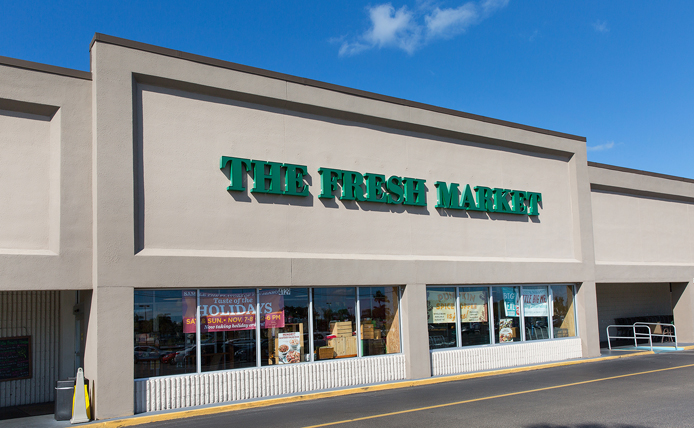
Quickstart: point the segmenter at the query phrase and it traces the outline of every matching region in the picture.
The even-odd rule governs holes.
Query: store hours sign
[[[365,173],[349,170],[321,167],[317,171],[320,178],[320,192],[318,197],[322,199],[332,199],[337,198],[344,201],[352,201],[413,206],[427,206],[425,179],[377,173]],[[436,181],[434,185],[437,196],[436,208],[447,209],[534,216],[539,216],[539,211],[542,201],[542,194],[538,192],[491,187]],[[229,184],[226,190],[234,192],[245,192],[244,178],[247,174],[251,193],[305,197],[309,196],[309,187],[305,179],[309,175],[307,166],[303,165],[221,156],[220,169],[229,168]]]

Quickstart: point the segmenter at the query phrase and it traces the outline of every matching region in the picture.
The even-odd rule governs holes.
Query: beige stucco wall
[[[594,215],[596,258],[598,262],[689,264],[694,265],[694,203],[690,203],[635,195],[596,191],[592,193],[592,200]]]
[[[630,282],[635,283],[678,282],[689,283],[694,277],[694,181],[630,170],[619,170],[600,165],[588,167],[591,191],[596,267],[596,281],[604,283]]]
[[[0,223],[0,290],[65,290],[86,289],[91,287],[91,228],[91,113],[90,102],[91,84],[89,80],[8,65],[0,61],[0,198]]]
[[[149,253],[194,255],[198,250],[214,256],[217,251],[232,251],[245,255],[276,253],[284,255],[336,255],[354,257],[432,257],[463,260],[476,258],[573,261],[578,257],[574,254],[571,192],[568,159],[471,144],[459,140],[439,138],[314,115],[298,114],[293,111],[141,85],[144,210],[144,248]],[[320,199],[320,166],[427,179],[428,207],[389,206],[382,203],[359,203]],[[310,193],[308,197],[287,197],[227,192],[228,179],[217,166],[221,155],[308,165]],[[439,181],[542,192],[543,203],[540,217],[455,212],[436,209],[436,190],[433,183]]]
[[[52,117],[0,110],[0,151],[4,154],[0,159],[0,198],[3,202],[0,206],[0,221],[4,225],[0,230],[0,247],[6,251],[39,250],[49,250],[49,214],[51,175],[51,133]]]

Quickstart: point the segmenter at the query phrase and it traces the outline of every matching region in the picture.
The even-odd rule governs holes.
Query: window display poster
[[[428,290],[427,293],[428,319],[428,323],[450,323],[455,322],[455,292],[448,292]]]
[[[523,288],[522,295],[523,295],[524,313],[525,317],[548,317],[548,303],[547,288]]]
[[[301,354],[301,332],[289,332],[287,333],[279,333],[277,337],[278,364],[286,364],[299,363]]]
[[[480,322],[487,322],[487,304],[488,300],[486,291],[473,291],[469,292],[461,292],[459,296],[461,308],[461,322],[467,322],[471,323]]]
[[[520,317],[520,312],[519,297],[516,291],[516,287],[501,287],[503,295],[505,312],[505,316],[516,317]]]
[[[231,291],[221,293],[200,291],[200,332],[221,332],[226,331],[249,330],[256,328],[256,312],[255,308],[256,296],[255,292],[240,293]],[[259,310],[261,317],[261,328],[279,328],[284,327],[283,295],[280,294],[280,290],[265,290],[261,292]],[[182,308],[183,314],[183,333],[195,333],[197,298],[194,291],[184,291]]]

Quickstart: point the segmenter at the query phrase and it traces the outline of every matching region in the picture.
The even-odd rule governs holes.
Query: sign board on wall
[[[0,338],[0,381],[6,381],[22,379],[27,379],[32,377],[32,363],[31,340],[31,336],[21,336],[19,337],[8,337]]]
[[[337,197],[341,200],[427,207],[425,179],[372,173],[362,173],[355,171],[321,167],[317,171],[320,178],[321,191],[318,197],[322,199],[332,199]],[[542,200],[542,193],[494,187],[464,185],[437,181],[434,185],[437,193],[437,201],[436,208],[534,216],[538,216]],[[306,197],[310,195],[309,186],[305,179],[308,175],[308,166],[244,158],[221,156],[220,161],[220,170],[229,167],[229,178],[228,191],[241,192],[245,191],[244,177],[248,174],[248,185],[253,182],[251,193],[271,194],[298,197]]]
[[[277,338],[278,356],[278,364],[291,364],[300,362],[301,354],[301,332],[288,332],[286,333],[279,333]]]
[[[455,322],[455,292],[444,292],[429,290],[427,290],[427,301],[429,318],[427,323],[451,323]]]
[[[519,297],[515,287],[501,287],[502,289],[504,304],[505,312],[505,316],[510,317],[520,317],[520,312]]]
[[[216,292],[200,291],[200,332],[218,332],[256,329],[256,311],[255,306],[256,292],[248,292],[244,293],[231,290],[223,292]],[[285,326],[284,313],[284,298],[280,290],[264,290],[260,292],[260,302],[259,307],[261,328],[281,328]],[[194,292],[187,292],[183,291],[183,333],[195,333],[197,297]]]
[[[522,290],[524,307],[524,317],[548,317],[548,301],[547,290],[545,287],[539,288],[527,288],[527,287]]]
[[[468,292],[461,292],[459,296],[461,308],[461,322],[468,322],[472,323],[479,322],[487,322],[487,306],[488,300],[486,291],[472,291]]]

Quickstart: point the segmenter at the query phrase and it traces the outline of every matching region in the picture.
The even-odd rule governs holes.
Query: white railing
[[[653,336],[661,337],[661,344],[667,338],[674,340],[676,351],[678,347],[675,324],[641,322],[637,322],[632,325],[611,325],[607,326],[606,330],[608,342],[608,348],[612,351],[611,343],[611,339],[634,339],[634,347],[638,347],[638,340],[648,340],[650,349],[653,352]],[[620,336],[610,335],[610,328],[632,328],[632,336]],[[661,333],[653,333],[651,329],[652,324],[653,325],[661,327]],[[643,332],[644,328],[648,332]],[[641,331],[637,331],[637,329],[641,329]]]

